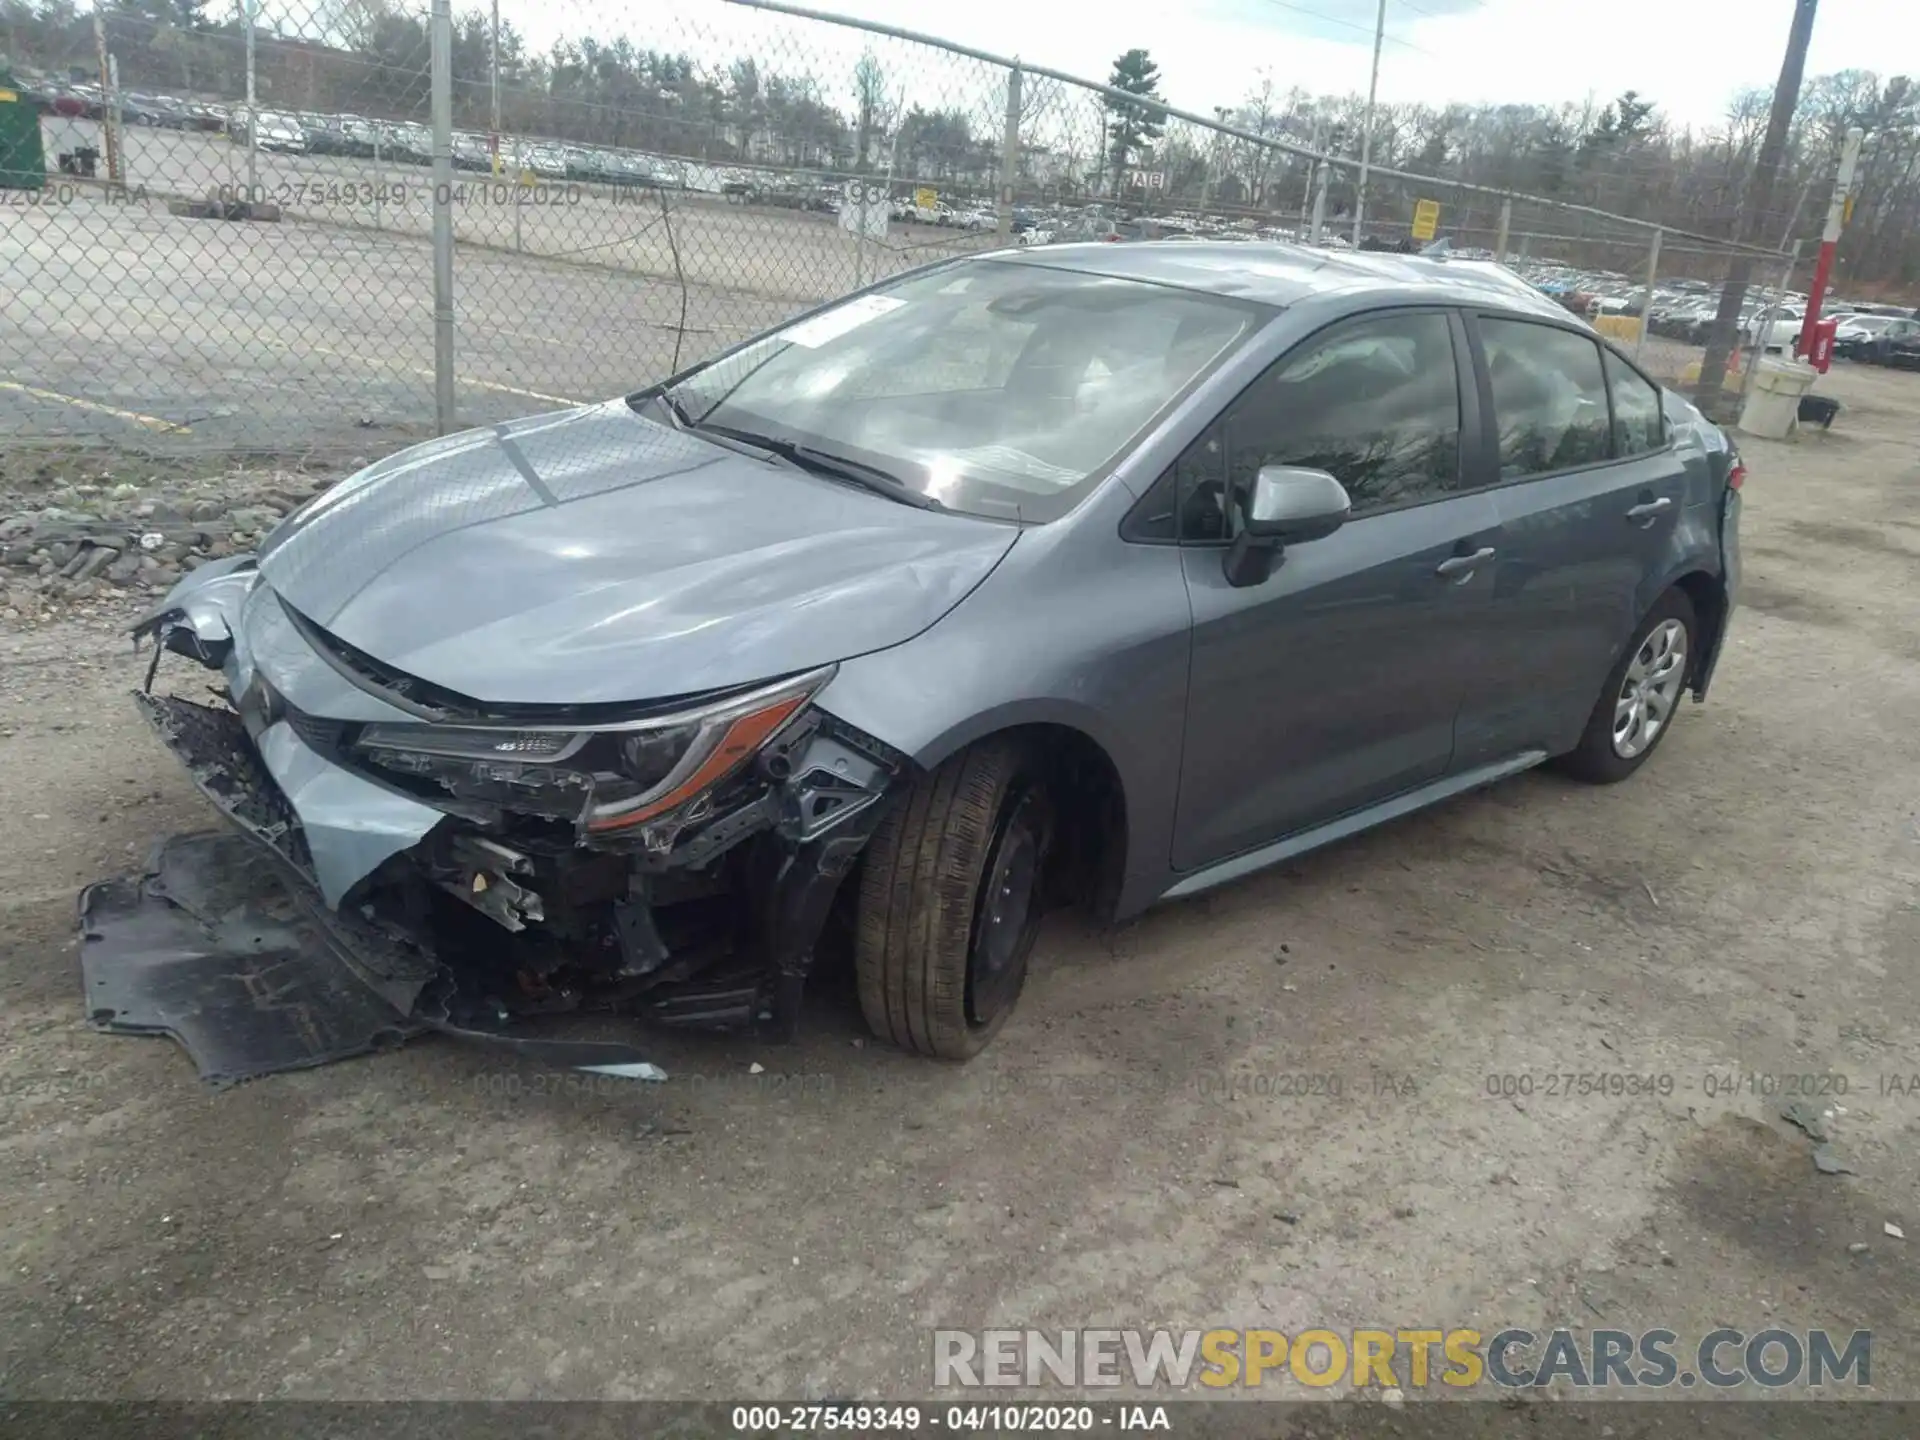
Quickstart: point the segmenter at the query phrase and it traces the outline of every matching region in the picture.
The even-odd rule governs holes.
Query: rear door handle
[[[1463,581],[1479,566],[1494,558],[1496,551],[1494,547],[1484,547],[1470,554],[1453,556],[1441,562],[1436,568],[1435,574],[1444,578],[1460,577]]]
[[[1626,513],[1630,520],[1642,523],[1643,527],[1651,524],[1656,517],[1671,508],[1672,502],[1671,497],[1661,497],[1632,506]]]

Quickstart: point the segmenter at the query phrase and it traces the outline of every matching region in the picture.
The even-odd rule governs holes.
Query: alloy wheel
[[[1612,735],[1613,750],[1621,759],[1634,759],[1649,749],[1670,720],[1687,676],[1688,642],[1686,626],[1678,619],[1665,619],[1645,636],[1628,666],[1616,704]]]

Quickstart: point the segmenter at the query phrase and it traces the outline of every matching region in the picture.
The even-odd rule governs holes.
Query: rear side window
[[[1662,405],[1659,391],[1622,359],[1610,351],[1604,351],[1604,361],[1607,380],[1612,399],[1615,454],[1620,457],[1628,457],[1659,449],[1664,442],[1662,426]]]
[[[1494,416],[1498,437],[1501,480],[1508,480],[1569,469],[1610,458],[1610,416],[1600,346],[1593,340],[1549,325],[1482,317],[1479,327],[1490,373]]]

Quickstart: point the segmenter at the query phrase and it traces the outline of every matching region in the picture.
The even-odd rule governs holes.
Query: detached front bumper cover
[[[91,1022],[111,1032],[171,1034],[191,1052],[204,1079],[218,1085],[361,1054],[429,1030],[500,1046],[541,1062],[640,1079],[665,1079],[662,1069],[629,1045],[541,1039],[508,1032],[529,1016],[594,1002],[670,1023],[722,1028],[748,1022],[789,1037],[797,1024],[801,991],[834,895],[877,825],[905,759],[819,714],[782,731],[777,755],[703,799],[665,846],[581,837],[540,863],[625,874],[605,928],[578,957],[597,976],[560,1006],[545,976],[497,963],[528,937],[496,914],[495,891],[511,894],[534,873],[530,856],[499,842],[498,821],[476,824],[458,805],[432,806],[344,765],[328,746],[340,722],[309,720],[277,697],[258,659],[279,643],[274,597],[250,594],[253,576],[239,569],[215,578],[216,603],[164,606],[140,626],[160,647],[225,672],[232,709],[150,692],[135,695],[142,712],[235,833],[177,836],[157,846],[143,874],[94,884],[80,896],[84,985]],[[684,888],[674,872],[711,879],[723,865],[741,884],[737,941],[753,943],[720,961],[663,945],[652,905]],[[439,931],[420,895],[437,885],[488,918],[478,946]],[[548,953],[581,943],[579,930],[533,937]],[[525,891],[534,904],[511,918],[541,922],[540,895]],[[477,868],[449,884],[447,860]]]

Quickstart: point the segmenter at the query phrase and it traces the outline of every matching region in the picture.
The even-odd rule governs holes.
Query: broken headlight
[[[435,782],[456,796],[491,799],[508,807],[579,820],[590,833],[617,832],[659,817],[689,802],[745,764],[794,719],[834,671],[827,667],[735,697],[678,712],[592,726],[487,727],[449,724],[376,723],[361,729],[354,747],[370,763]]]

